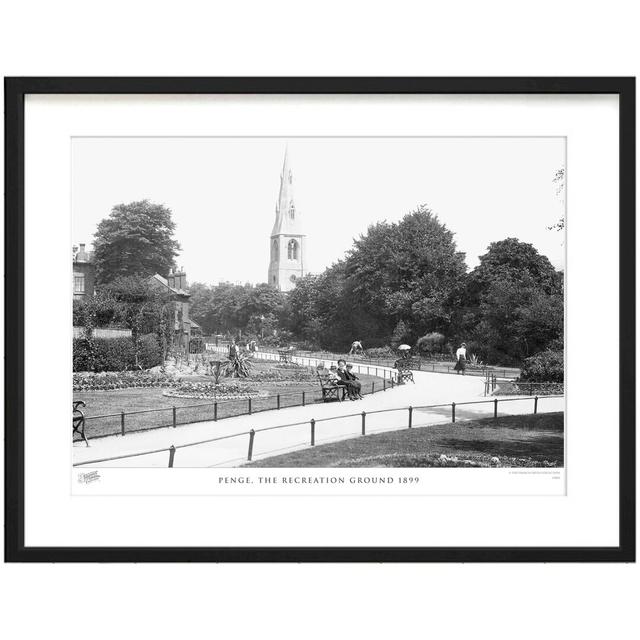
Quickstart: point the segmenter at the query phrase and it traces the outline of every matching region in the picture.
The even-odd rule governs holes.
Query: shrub
[[[384,347],[378,347],[366,349],[366,355],[371,358],[376,359],[390,358],[391,357],[395,358],[397,355],[389,345]]]
[[[533,382],[564,382],[564,360],[562,351],[554,351],[548,350],[525,359],[522,366],[519,380]]]
[[[229,356],[228,360],[225,364],[224,372],[227,377],[233,377],[237,378],[242,377],[248,377],[252,367],[251,359],[241,352],[236,352],[235,356]]]
[[[123,371],[136,368],[147,369],[162,363],[162,351],[154,335],[145,335],[140,338],[138,360],[136,366],[135,348],[131,337],[109,338],[111,339],[95,338],[89,340],[85,338],[78,338],[73,340],[73,371]]]
[[[445,341],[445,337],[443,334],[436,332],[431,332],[421,337],[417,342],[417,348],[420,353],[430,354],[436,352],[441,353]]]
[[[142,369],[148,369],[162,364],[162,348],[155,335],[149,334],[141,337],[139,341],[139,349],[138,360],[139,364]]]

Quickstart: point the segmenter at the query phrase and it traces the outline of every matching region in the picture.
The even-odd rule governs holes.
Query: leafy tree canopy
[[[515,282],[523,283],[530,281],[548,293],[558,292],[562,287],[562,276],[553,266],[546,256],[540,254],[533,245],[519,241],[515,238],[507,238],[490,244],[487,253],[480,257],[480,264],[470,273],[468,281],[470,295],[476,295],[484,291],[495,281],[499,279],[509,279]]]
[[[263,329],[272,331],[277,324],[274,319],[279,317],[285,304],[285,295],[276,288],[266,283],[250,286],[225,283],[215,286],[210,286],[200,283],[195,283],[190,286],[191,300],[191,316],[202,326],[205,333],[234,333],[238,331],[253,331],[263,323]]]
[[[381,329],[388,334],[392,332],[398,321],[402,320],[407,324],[408,334],[414,337],[429,330],[436,330],[449,321],[444,306],[459,287],[466,272],[464,253],[457,251],[453,235],[424,204],[396,223],[379,223],[370,227],[366,234],[357,239],[345,262],[345,271],[355,298],[359,301],[361,309],[379,321]]]
[[[156,273],[166,276],[175,265],[175,259],[180,248],[179,243],[172,237],[176,227],[171,216],[171,210],[163,205],[151,203],[147,199],[127,204],[115,205],[109,216],[99,223],[94,239],[96,278],[97,284],[102,285],[124,276],[148,277]]]

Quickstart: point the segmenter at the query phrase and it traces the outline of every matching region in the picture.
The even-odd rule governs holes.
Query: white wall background
[[[120,0],[99,4],[62,0],[55,3],[28,1],[4,5],[0,17],[3,27],[0,54],[3,75],[637,75],[640,71],[636,5],[622,0],[605,3],[540,1],[533,5],[508,2],[351,2],[328,0],[313,5],[299,2],[160,2]],[[554,565],[354,566],[81,566],[1,566],[2,628],[9,637],[110,638],[116,637],[200,637],[249,638],[255,635],[280,638],[375,637],[406,637],[413,636],[517,638],[619,637],[636,628],[640,572],[637,566]]]

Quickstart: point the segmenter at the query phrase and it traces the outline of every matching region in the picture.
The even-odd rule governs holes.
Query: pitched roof
[[[166,288],[171,292],[175,294],[190,297],[190,295],[188,291],[181,289],[179,289],[169,286],[167,279],[162,276],[158,274],[155,274],[149,278],[155,280]]]

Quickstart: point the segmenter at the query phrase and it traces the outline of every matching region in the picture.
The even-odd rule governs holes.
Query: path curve
[[[449,421],[451,417],[450,404],[483,400],[484,384],[483,378],[414,371],[415,384],[410,383],[367,396],[363,400],[325,403],[282,409],[235,417],[216,422],[211,421],[181,426],[176,429],[170,427],[93,440],[90,447],[77,443],[73,447],[73,464],[97,459],[187,444],[207,439],[287,424],[316,420],[315,443],[320,444],[361,435],[362,412],[386,411],[366,417],[366,434],[399,429],[408,424],[408,406],[446,404],[450,406],[434,409],[415,409],[411,418],[414,427]],[[246,461],[249,437],[245,435],[213,443],[178,449],[173,463],[177,467],[238,466]],[[303,448],[310,445],[310,424],[255,433],[253,460]],[[137,467],[167,467],[169,453],[163,452],[98,464],[94,466]],[[493,407],[490,403],[455,407],[457,420],[493,416]],[[499,415],[533,413],[533,399],[525,398],[506,403],[499,411]],[[564,406],[564,398],[540,398],[538,412],[561,411]],[[334,421],[325,419],[350,414]]]

